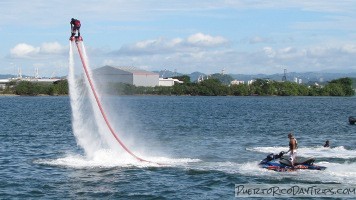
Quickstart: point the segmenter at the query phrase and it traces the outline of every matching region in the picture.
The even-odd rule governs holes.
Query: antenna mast
[[[283,83],[285,81],[287,81],[287,76],[286,78],[287,70],[288,69],[284,69],[284,74],[282,78]]]

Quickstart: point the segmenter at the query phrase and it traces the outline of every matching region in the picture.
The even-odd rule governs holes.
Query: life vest
[[[79,20],[75,20],[74,23],[75,27],[80,27],[81,25],[80,21]]]

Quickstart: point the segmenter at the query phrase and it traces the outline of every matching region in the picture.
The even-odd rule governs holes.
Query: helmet
[[[71,21],[74,21],[76,19],[72,18],[71,17]]]

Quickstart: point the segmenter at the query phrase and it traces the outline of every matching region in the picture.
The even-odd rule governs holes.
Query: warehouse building
[[[153,87],[159,85],[159,74],[143,70],[133,67],[119,67],[105,66],[100,68],[93,70],[93,74],[96,80],[99,80],[100,82],[104,81],[107,83],[124,83],[131,84],[137,86]]]

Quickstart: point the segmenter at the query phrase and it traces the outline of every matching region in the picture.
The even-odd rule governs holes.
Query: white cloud
[[[306,53],[306,50],[302,49],[303,50],[298,50],[297,48],[291,47],[284,47],[286,48],[281,48],[278,53],[279,59],[288,59],[301,58],[305,57]]]
[[[227,43],[227,39],[224,38],[220,36],[217,36],[215,37],[201,33],[197,33],[193,35],[192,35],[187,38],[187,42],[190,44],[192,44],[198,46],[219,46]]]
[[[111,59],[105,59],[103,62],[104,67],[106,65],[115,65],[115,61]]]
[[[284,65],[309,70],[330,67],[356,66],[353,62],[356,52],[356,45],[348,42],[355,40],[354,27],[349,25],[355,23],[355,2],[350,0],[344,1],[326,1],[292,0],[287,2],[280,0],[269,1],[233,0],[213,0],[184,2],[176,0],[168,1],[157,0],[147,1],[107,0],[104,4],[97,0],[86,1],[84,6],[79,10],[74,6],[69,6],[73,1],[63,0],[44,1],[38,0],[29,1],[15,0],[0,1],[0,11],[3,15],[0,19],[0,30],[5,33],[15,33],[9,35],[9,39],[5,38],[5,47],[2,51],[8,53],[10,48],[10,58],[24,58],[10,61],[14,62],[33,59],[51,60],[59,58],[67,62],[67,52],[68,46],[63,46],[57,42],[50,42],[33,45],[31,39],[49,41],[55,37],[59,38],[68,33],[69,24],[68,20],[73,16],[83,20],[83,35],[87,34],[88,41],[87,52],[93,63],[100,63],[144,66],[148,68],[158,69],[170,66],[185,68],[185,72],[197,71],[218,71],[222,65],[230,72],[251,69],[252,72],[272,70],[276,65]],[[293,10],[290,16],[273,22],[271,29],[260,31],[256,27],[257,23],[267,26],[269,17],[254,20],[253,16],[258,17],[265,12],[273,17],[273,11],[277,11],[275,15]],[[243,19],[244,15],[251,15],[251,26],[245,26],[249,21],[240,27],[238,19]],[[111,37],[99,43],[97,38],[99,34],[106,33]],[[18,44],[14,46],[11,42],[19,38],[27,43]],[[121,42],[127,39],[132,41],[123,47]],[[108,27],[119,27],[120,29],[109,32]],[[240,46],[234,46],[241,38],[245,38]],[[112,52],[111,48],[120,49],[108,56],[107,52]],[[19,34],[18,27],[27,32]],[[108,49],[103,49],[101,45],[108,45]],[[141,41],[135,42],[138,38],[146,38]],[[167,37],[157,37],[158,33]],[[31,65],[30,61],[22,65]],[[130,29],[122,31],[126,26]],[[101,23],[104,18],[106,23]],[[170,24],[163,20],[169,20]],[[129,36],[120,37],[125,34]],[[288,40],[282,38],[293,38]],[[89,46],[93,44],[100,46]]]
[[[254,36],[256,37],[249,38],[248,41],[250,44],[262,43],[270,41],[270,39],[265,38],[258,36]]]
[[[134,44],[124,46],[118,51],[114,54],[121,55],[140,55],[145,54],[143,55],[165,54],[177,52],[194,52],[222,47],[228,44],[228,40],[223,37],[219,36],[213,36],[201,33],[197,33],[190,36],[185,39],[180,38],[168,39],[161,37],[156,39],[152,39],[138,42]]]
[[[350,43],[346,43],[342,45],[324,45],[305,47],[286,46],[278,48],[271,46],[262,47],[258,50],[234,49],[222,43],[216,46],[207,46],[198,42],[193,45],[188,40],[190,36],[185,38],[175,38],[171,39],[163,38],[152,39],[138,42],[121,49],[114,54],[103,54],[105,52],[89,54],[90,63],[97,67],[105,65],[117,65],[143,67],[147,70],[154,70],[167,69],[172,70],[177,69],[178,72],[186,73],[190,73],[194,71],[200,71],[206,73],[216,73],[224,67],[228,73],[273,73],[280,72],[278,66],[283,66],[290,71],[315,71],[333,68],[344,67],[355,69],[354,58],[356,55],[356,44]],[[13,58],[43,58],[43,62],[47,63],[49,58],[60,58],[66,63],[67,59],[66,55],[59,54],[67,48],[55,42],[44,43],[38,47],[23,43],[17,45],[10,51]],[[216,38],[211,35],[209,38]],[[87,50],[91,50],[88,46]],[[126,54],[122,53],[126,50]]]
[[[237,49],[225,44],[230,43],[226,38],[221,39],[217,36],[213,36],[206,34],[197,33],[184,38],[176,38],[172,39],[162,38],[152,39],[138,42],[124,47],[110,55],[110,64],[117,65],[144,66],[148,70],[158,70],[166,68],[170,70],[178,69],[177,71],[185,73],[190,73],[194,71],[200,71],[206,73],[215,73],[224,68],[230,73],[281,73],[281,65],[289,71],[317,71],[326,69],[347,67],[356,69],[356,65],[353,60],[356,55],[356,44],[350,43],[340,44],[340,43],[316,45],[312,44],[308,47],[288,44],[288,46],[283,46],[284,42],[274,46],[266,46],[259,49],[246,49],[242,47]]]
[[[60,44],[57,42],[50,42],[48,43],[43,43],[40,48],[40,52],[42,53],[53,54],[58,54],[62,53],[68,49],[66,48],[65,48]]]
[[[40,48],[29,45],[25,43],[22,43],[18,44],[13,48],[10,51],[10,53],[12,57],[23,58],[28,58],[28,57],[36,55],[40,50]]]
[[[355,54],[356,54],[356,44],[345,44],[347,45],[343,45],[341,48],[342,51],[346,53]]]
[[[40,47],[36,47],[25,43],[22,43],[18,44],[10,50],[10,56],[13,58],[35,58],[42,55],[49,55],[62,54],[68,49],[57,42],[50,42],[48,43],[43,43]]]
[[[172,46],[173,47],[178,46],[178,45],[183,43],[185,41],[183,39],[179,38],[174,38],[176,39],[172,39],[169,43],[168,41],[168,46]]]
[[[271,58],[275,57],[276,53],[273,49],[272,47],[265,47],[264,46],[263,51],[267,56]]]

